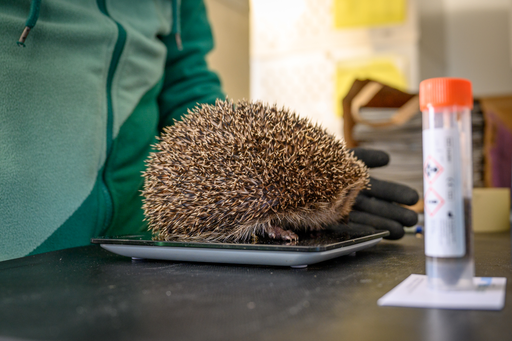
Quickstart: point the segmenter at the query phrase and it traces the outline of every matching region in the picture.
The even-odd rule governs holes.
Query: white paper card
[[[377,302],[379,306],[396,306],[426,308],[457,309],[484,310],[500,310],[504,307],[505,301],[506,278],[496,277],[474,277],[475,290],[459,291],[435,291],[427,287],[427,275],[422,275],[412,274],[406,279],[388,293],[382,297]]]

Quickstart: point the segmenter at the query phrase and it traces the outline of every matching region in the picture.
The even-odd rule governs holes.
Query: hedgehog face
[[[292,231],[315,229],[337,221],[348,213],[356,195],[368,182],[367,168],[351,154],[342,142],[319,127],[289,111],[260,103],[217,101],[215,106],[203,105],[194,109],[183,120],[165,129],[156,148],[157,152],[151,154],[147,162],[144,190],[144,208],[149,227],[159,239],[168,240],[180,238],[222,241],[247,241],[253,235],[269,236],[280,234],[282,239],[296,239]]]

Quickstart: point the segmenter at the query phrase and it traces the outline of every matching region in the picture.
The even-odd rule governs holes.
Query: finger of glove
[[[371,226],[378,229],[386,230],[390,232],[389,236],[383,237],[386,239],[395,240],[399,239],[403,237],[405,233],[404,229],[402,225],[396,221],[381,217],[371,214],[359,211],[353,211],[349,213],[349,221],[359,224]]]
[[[393,203],[385,201],[375,198],[371,198],[361,194],[356,197],[356,201],[353,207],[354,210],[362,211],[393,220],[394,220],[405,226],[412,226],[416,224],[418,220],[418,216],[416,212],[405,208]]]
[[[393,202],[406,205],[413,205],[417,203],[419,199],[419,195],[418,192],[408,186],[392,182],[380,180],[374,178],[370,178],[370,190],[362,190],[361,193],[371,197],[382,199]]]
[[[385,152],[380,150],[361,148],[357,147],[352,149],[354,156],[365,163],[367,167],[372,168],[386,166],[389,162],[389,155]]]

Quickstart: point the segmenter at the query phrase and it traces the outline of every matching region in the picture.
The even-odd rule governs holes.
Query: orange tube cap
[[[473,108],[472,84],[469,80],[460,78],[453,78],[443,77],[441,78],[433,78],[425,80],[420,83],[419,100],[420,98],[420,110],[422,111],[426,110],[429,106],[437,107],[458,106]]]

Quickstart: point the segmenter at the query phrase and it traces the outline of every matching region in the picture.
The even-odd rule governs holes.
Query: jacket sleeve
[[[213,49],[213,39],[211,29],[207,17],[205,5],[202,0],[187,0],[181,2],[181,26],[182,50],[178,50],[174,32],[162,39],[168,50],[165,67],[163,85],[158,101],[160,112],[159,129],[167,125],[173,124],[173,119],[179,120],[181,116],[198,103],[206,103],[213,104],[217,98],[223,99],[225,95],[222,91],[219,77],[208,68],[205,58],[206,54]]]

